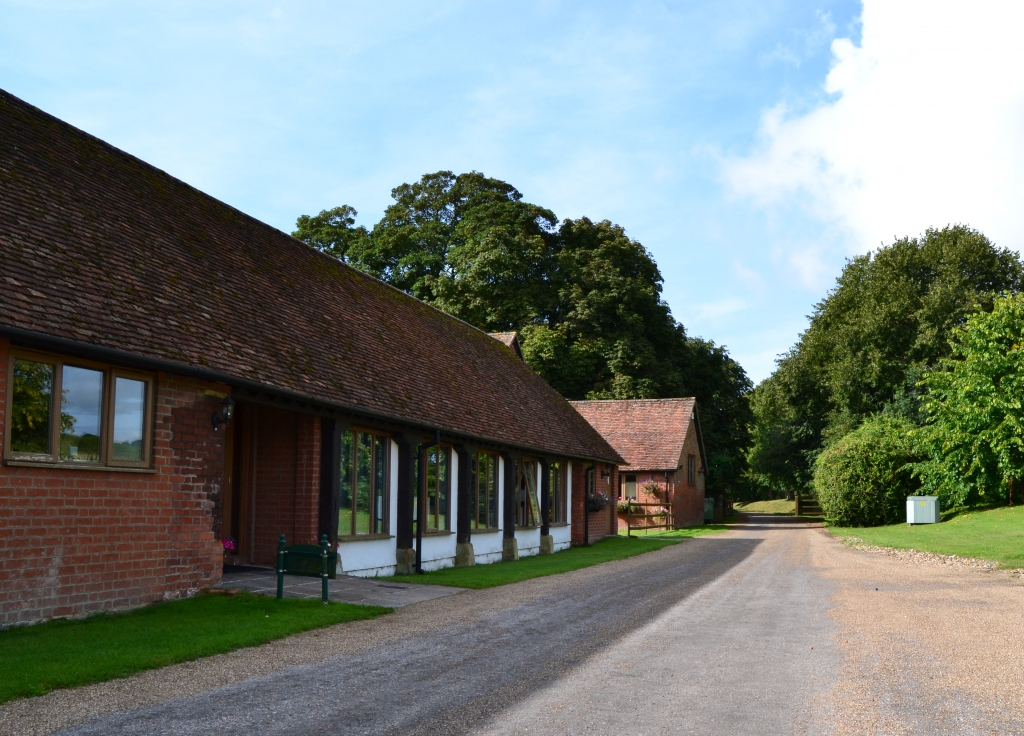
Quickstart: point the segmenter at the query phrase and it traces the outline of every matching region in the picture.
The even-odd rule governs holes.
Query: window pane
[[[68,461],[97,462],[100,458],[100,431],[104,372],[65,365],[62,372],[60,446],[59,459]]]
[[[438,509],[437,522],[437,529],[442,530],[448,530],[448,499],[449,475],[448,468],[449,448],[438,448],[437,485],[437,505]]]
[[[353,459],[355,437],[353,431],[346,431],[342,439],[340,464],[339,515],[339,535],[352,535],[353,529],[352,502],[354,495],[352,489],[354,464]]]
[[[385,437],[375,436],[375,444],[374,455],[375,465],[374,488],[373,515],[372,532],[383,534],[387,529],[385,516],[387,507],[386,502],[386,495],[388,490],[387,473],[389,440]]]
[[[27,360],[15,360],[11,428],[11,448],[12,452],[50,454],[52,392],[53,388],[54,366]]]
[[[477,455],[470,459],[470,488],[465,490],[469,493],[469,515],[471,528],[479,528],[479,460]]]
[[[561,497],[560,490],[561,468],[559,462],[553,462],[550,464],[549,485],[549,523],[559,523],[563,521],[560,509],[560,501]]]
[[[637,483],[636,476],[626,476],[625,481],[625,498],[629,500],[637,500]]]
[[[498,458],[493,455],[488,455],[488,527],[493,528],[498,528],[498,479],[499,467]]]
[[[359,433],[357,449],[357,478],[355,500],[355,534],[368,534],[370,530],[370,504],[373,467],[372,462],[372,435],[365,433]]]
[[[146,393],[146,382],[117,376],[114,388],[113,446],[113,460],[128,461],[141,461],[145,459],[144,436]]]
[[[426,510],[425,529],[437,529],[437,521],[438,509],[437,505],[438,493],[438,448],[428,448],[425,454],[426,462]]]

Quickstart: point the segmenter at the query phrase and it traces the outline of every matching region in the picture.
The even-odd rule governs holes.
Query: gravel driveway
[[[848,549],[814,526],[767,516],[750,516],[750,522],[726,534],[700,538],[650,554],[558,576],[410,605],[387,617],[311,632],[262,646],[123,679],[0,706],[0,733],[135,734],[567,733],[621,734],[1018,733],[1023,664],[1018,642],[1024,619],[1024,585],[1007,575],[910,565],[883,555]]]

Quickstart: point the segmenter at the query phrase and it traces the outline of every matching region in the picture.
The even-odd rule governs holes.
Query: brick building
[[[698,525],[704,523],[705,479],[706,459],[695,398],[673,399],[590,401],[571,402],[574,406],[626,461],[617,471],[611,483],[617,502],[633,501],[644,503],[671,504],[674,527]],[[624,530],[627,522],[624,514],[618,514],[618,528]]]
[[[280,533],[292,543],[313,543],[324,533],[339,552],[341,572],[365,575],[485,562],[565,549],[573,540],[576,500],[591,475],[606,483],[623,459],[574,409],[504,345],[487,335],[274,229],[4,92],[0,92],[0,568],[0,626],[178,597],[219,582],[225,564],[272,565]]]

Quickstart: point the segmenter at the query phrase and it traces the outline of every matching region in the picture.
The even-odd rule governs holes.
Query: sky
[[[218,3],[0,2],[0,87],[286,232],[299,216],[346,203],[359,211],[358,223],[372,227],[390,201],[390,189],[432,171],[476,171],[507,181],[561,218],[610,219],[647,247],[664,275],[664,297],[690,334],[723,343],[756,383],[772,373],[775,358],[793,344],[849,257],[930,228],[959,222],[977,228],[1001,246],[1022,250],[1024,234],[1024,3],[1014,1],[798,0],[716,0],[712,2],[391,2]]]

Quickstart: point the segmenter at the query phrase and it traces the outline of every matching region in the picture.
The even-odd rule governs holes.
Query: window
[[[424,487],[421,477],[417,478],[417,487],[426,499],[426,512],[423,522],[425,531],[449,531],[451,486],[450,473],[451,448],[444,446],[435,446],[425,449],[421,458],[426,467],[426,478]],[[418,502],[413,517],[418,518]]]
[[[499,462],[498,456],[490,453],[480,452],[472,460],[472,472],[474,487],[470,493],[470,516],[472,529],[498,529],[498,484]]]
[[[692,454],[687,455],[687,480],[689,486],[696,486],[696,457]]]
[[[151,377],[91,363],[30,354],[12,355],[10,366],[9,418],[5,454],[8,459],[58,463],[70,465],[124,467],[148,467],[153,383]]]
[[[623,475],[621,484],[619,498],[626,500],[637,500],[637,475]]]
[[[519,461],[519,468],[518,491],[516,501],[516,527],[534,527],[539,525],[540,518],[537,489],[537,471],[538,463],[533,460],[523,460]]]
[[[387,436],[360,430],[347,430],[342,441],[341,456],[339,504],[339,536],[379,534],[387,534],[390,440]]]
[[[549,496],[549,524],[563,524],[567,522],[567,486],[566,463],[556,461],[549,464],[550,491]]]

